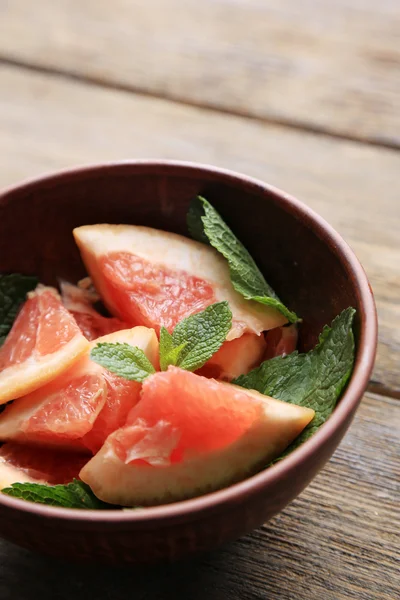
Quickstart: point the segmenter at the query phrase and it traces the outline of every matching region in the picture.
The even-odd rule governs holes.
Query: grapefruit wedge
[[[115,375],[103,368],[103,377],[107,387],[107,395],[105,404],[89,433],[83,437],[82,443],[94,453],[100,449],[108,435],[125,424],[129,412],[139,401],[142,384],[134,381],[129,381]],[[119,331],[96,340],[93,346],[100,342],[117,343],[126,343],[140,348],[155,368],[159,369],[159,345],[155,330],[139,326],[129,330]]]
[[[100,338],[91,344],[85,356],[71,369],[56,380],[7,406],[0,416],[0,440],[14,440],[26,443],[60,447],[72,450],[97,451],[110,433],[124,424],[131,408],[138,402],[141,384],[125,380],[113,375],[91,360],[89,355],[91,348],[99,342],[124,342],[141,348],[149,359],[156,367],[158,358],[158,341],[154,331],[143,327],[139,327],[128,330],[120,331]]]
[[[82,455],[29,446],[15,443],[5,443],[0,449],[0,490],[15,483],[31,482],[48,484],[53,485],[70,483],[74,478],[78,478],[80,471],[89,458],[87,455]]]
[[[96,496],[105,501],[125,506],[162,504],[197,496],[231,484],[253,473],[281,454],[313,418],[314,410],[282,402],[230,384],[209,379],[171,366],[166,372],[157,373],[147,378],[143,384],[141,399],[129,415],[126,426],[110,435],[101,449],[82,469],[80,476],[92,489]]]
[[[242,374],[246,374],[251,370],[260,364],[266,352],[267,346],[265,339],[263,335],[259,336],[249,333],[245,333],[239,338],[225,342],[206,364],[197,371],[197,374],[229,382]]]
[[[228,265],[223,257],[213,248],[176,234],[140,226],[99,224],[78,227],[73,232],[83,260],[96,288],[109,311],[115,316],[133,325],[142,325],[154,328],[158,334],[162,325],[171,332],[178,322],[190,315],[200,311],[215,302],[228,300],[233,316],[233,326],[226,339],[232,340],[247,332],[259,335],[262,331],[283,325],[287,319],[274,308],[263,306],[253,301],[247,301],[235,291],[231,283]]]
[[[94,309],[93,304],[99,300],[99,296],[90,289],[78,286],[62,281],[60,284],[62,301],[64,305],[71,313],[85,337],[89,340],[94,340],[102,336],[121,330],[129,328],[128,324],[117,318],[104,316]]]
[[[266,349],[262,360],[265,360],[273,358],[277,356],[285,356],[295,351],[297,346],[298,338],[298,329],[296,324],[290,324],[292,325],[277,328],[266,332],[265,335]]]
[[[74,363],[88,350],[89,344],[81,332],[74,319],[62,304],[60,297],[55,289],[38,285],[36,290],[28,294],[28,298],[19,313],[10,332],[0,350],[0,405],[37,389],[52,380],[56,378]]]

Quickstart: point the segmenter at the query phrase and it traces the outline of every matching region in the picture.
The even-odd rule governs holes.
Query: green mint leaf
[[[253,300],[262,304],[270,306],[281,312],[291,322],[296,322],[300,319],[282,303],[275,292],[267,282],[251,256],[247,250],[230,229],[219,214],[206,199],[199,196],[191,203],[187,217],[187,222],[190,233],[195,240],[211,244],[228,262],[232,284],[235,290],[248,300]]]
[[[74,478],[73,482],[66,485],[59,485],[51,486],[43,484],[31,483],[14,483],[9,487],[2,490],[4,494],[27,501],[60,507],[84,509],[108,509],[115,508],[113,505],[107,504],[99,500],[93,493],[88,485]]]
[[[162,328],[160,336],[160,366],[165,371],[171,364],[190,371],[195,371],[205,364],[221,346],[224,342],[232,324],[232,314],[229,308],[228,302],[224,301],[209,306],[203,311],[187,317],[177,324],[172,335]]]
[[[189,232],[192,238],[198,241],[208,245],[210,244],[209,238],[207,236],[205,232],[203,222],[204,210],[202,201],[204,200],[199,196],[190,203],[189,209],[187,215],[187,224]]]
[[[143,382],[145,378],[155,372],[154,367],[140,348],[124,343],[99,343],[91,350],[90,357],[92,360],[113,373],[128,380]]]
[[[180,357],[181,352],[185,347],[188,343],[186,341],[177,346],[174,345],[174,338],[168,331],[165,327],[162,327],[160,333],[160,347],[159,345],[160,365],[162,371],[167,370],[169,365],[177,365]]]
[[[177,366],[190,371],[196,370],[205,364],[219,349],[225,341],[232,325],[232,314],[227,301],[223,301],[209,306],[201,312],[190,316],[182,320],[175,328],[172,335],[175,348],[184,345],[180,352]]]
[[[249,373],[236,379],[233,383],[249,389],[254,389],[263,394],[291,403],[315,409],[315,417],[310,423],[289,447],[281,458],[289,453],[314,434],[317,429],[326,421],[333,411],[342,391],[350,376],[353,368],[355,350],[352,326],[355,310],[349,307],[333,320],[331,326],[325,326],[314,349],[305,354],[293,353],[285,357],[277,357],[264,362],[260,366]]]
[[[160,360],[160,366],[162,371],[167,370],[168,366],[172,365],[176,366],[178,364],[182,350],[184,349],[187,344],[187,340],[179,345],[175,346],[173,337],[168,331],[165,327],[162,327],[160,333],[160,344],[159,348]]]
[[[174,343],[172,335],[168,331],[163,325],[160,331],[159,347],[160,361],[160,365],[162,370],[166,370],[167,367],[163,365],[163,361],[166,356],[172,351],[174,347]]]
[[[2,345],[13,324],[21,305],[26,300],[26,294],[37,286],[38,281],[36,277],[17,274],[4,275],[0,274],[0,346]]]

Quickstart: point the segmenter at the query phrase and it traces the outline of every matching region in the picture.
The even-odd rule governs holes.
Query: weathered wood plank
[[[4,67],[0,71],[0,151],[2,158],[0,169],[0,185],[4,186],[44,172],[82,163],[139,157],[157,157],[194,160],[231,168],[270,182],[298,196],[321,214],[348,239],[366,268],[376,294],[380,319],[380,344],[374,379],[391,394],[400,393],[400,374],[398,368],[400,349],[400,249],[398,241],[400,226],[399,193],[400,154],[393,151],[371,147],[361,144],[308,134],[169,102],[62,80],[57,78]]]
[[[31,600],[35,599],[84,600],[94,597],[121,600],[129,596],[139,600],[239,600],[261,599],[276,600],[393,600],[400,595],[398,572],[400,556],[400,539],[398,535],[398,507],[400,471],[400,404],[396,401],[367,394],[351,428],[331,461],[303,494],[278,516],[258,530],[221,550],[182,564],[145,569],[74,566],[42,558],[0,540],[0,558],[2,566],[0,593],[1,600]]]
[[[116,0],[111,4],[105,0],[81,2],[70,0],[42,0],[38,11],[36,3],[25,0],[13,0],[0,3],[0,56],[64,71],[137,90],[200,105],[206,105],[242,114],[389,145],[400,146],[400,114],[397,106],[400,93],[400,14],[398,0],[332,0],[328,1],[264,0],[167,0]]]

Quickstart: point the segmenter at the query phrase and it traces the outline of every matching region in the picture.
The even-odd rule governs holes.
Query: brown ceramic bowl
[[[216,168],[194,164],[163,161],[134,161],[72,170],[23,184],[5,191],[0,197],[0,272],[20,272],[38,275],[43,282],[54,285],[59,276],[74,281],[83,276],[85,272],[71,234],[72,228],[84,224],[107,222],[141,224],[186,234],[185,216],[190,199],[200,193],[212,201],[250,251],[274,288],[285,302],[303,318],[300,335],[300,350],[308,350],[314,345],[323,325],[330,322],[343,309],[351,305],[357,309],[356,327],[357,353],[354,371],[346,390],[331,418],[312,438],[280,463],[242,482],[217,492],[179,503],[134,511],[85,511],[48,507],[0,495],[0,535],[24,547],[67,558],[100,560],[117,563],[174,559],[214,547],[240,536],[259,526],[280,511],[303,490],[331,456],[350,424],[368,382],[375,358],[377,330],[374,300],[365,273],[350,248],[327,223],[303,204],[283,192],[254,179]]]

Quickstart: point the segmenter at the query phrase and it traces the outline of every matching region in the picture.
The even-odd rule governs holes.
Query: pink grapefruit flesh
[[[88,460],[88,456],[74,453],[70,453],[20,444],[11,442],[2,445],[0,449],[0,490],[18,482],[29,482],[42,483],[51,485],[62,484],[68,484],[75,478],[79,478],[79,472]]]
[[[82,443],[94,453],[100,449],[108,435],[125,424],[128,413],[140,399],[141,383],[126,380],[115,375],[104,369],[103,377],[107,387],[107,395],[105,404],[89,433],[84,436]],[[138,326],[130,330],[115,332],[96,341],[96,343],[101,342],[116,343],[114,342],[127,343],[141,349],[156,369],[159,369],[159,350],[157,337],[153,329]]]
[[[246,374],[252,369],[258,366],[262,360],[267,348],[264,336],[260,336],[250,333],[245,333],[240,337],[230,341],[226,341],[221,347],[203,367],[197,371],[197,374],[225,381],[230,381],[242,374]]]
[[[144,382],[140,401],[130,412],[126,425],[109,436],[101,449],[83,468],[80,475],[101,500],[125,506],[162,504],[196,496],[226,486],[251,474],[281,454],[313,418],[314,410],[282,402],[230,384],[209,379],[171,366],[168,371],[152,375]]]
[[[110,433],[124,424],[128,413],[139,399],[141,384],[116,377],[89,359],[90,349],[99,342],[126,343],[140,347],[151,361],[157,366],[158,354],[158,341],[154,331],[141,327],[120,331],[101,338],[91,344],[88,351],[75,366],[55,381],[16,401],[6,408],[0,416],[0,440],[15,440],[27,443],[61,447],[69,449],[97,451]]]
[[[63,304],[70,312],[73,316],[77,324],[86,338],[91,341],[108,334],[121,330],[129,328],[128,324],[117,318],[104,316],[94,309],[93,304],[100,299],[93,291],[62,281],[60,285]]]
[[[0,350],[0,404],[20,397],[34,390],[55,379],[70,367],[87,351],[89,344],[81,332],[74,319],[62,304],[59,296],[55,289],[39,286],[36,290],[30,293],[27,300],[20,311],[9,334]]]
[[[158,333],[162,325],[171,331],[180,320],[203,309],[214,302],[227,300],[233,313],[233,326],[227,337],[228,341],[249,332],[259,335],[264,331],[285,324],[286,318],[273,308],[263,306],[253,301],[247,301],[233,289],[227,263],[213,248],[176,234],[139,226],[102,224],[79,227],[73,232],[84,262],[96,288],[105,304],[113,315],[134,325],[139,324],[154,328]]]
[[[284,356],[290,354],[296,350],[298,338],[298,331],[296,323],[289,326],[281,327],[265,332],[265,338],[266,348],[262,360],[272,359],[276,356]]]

